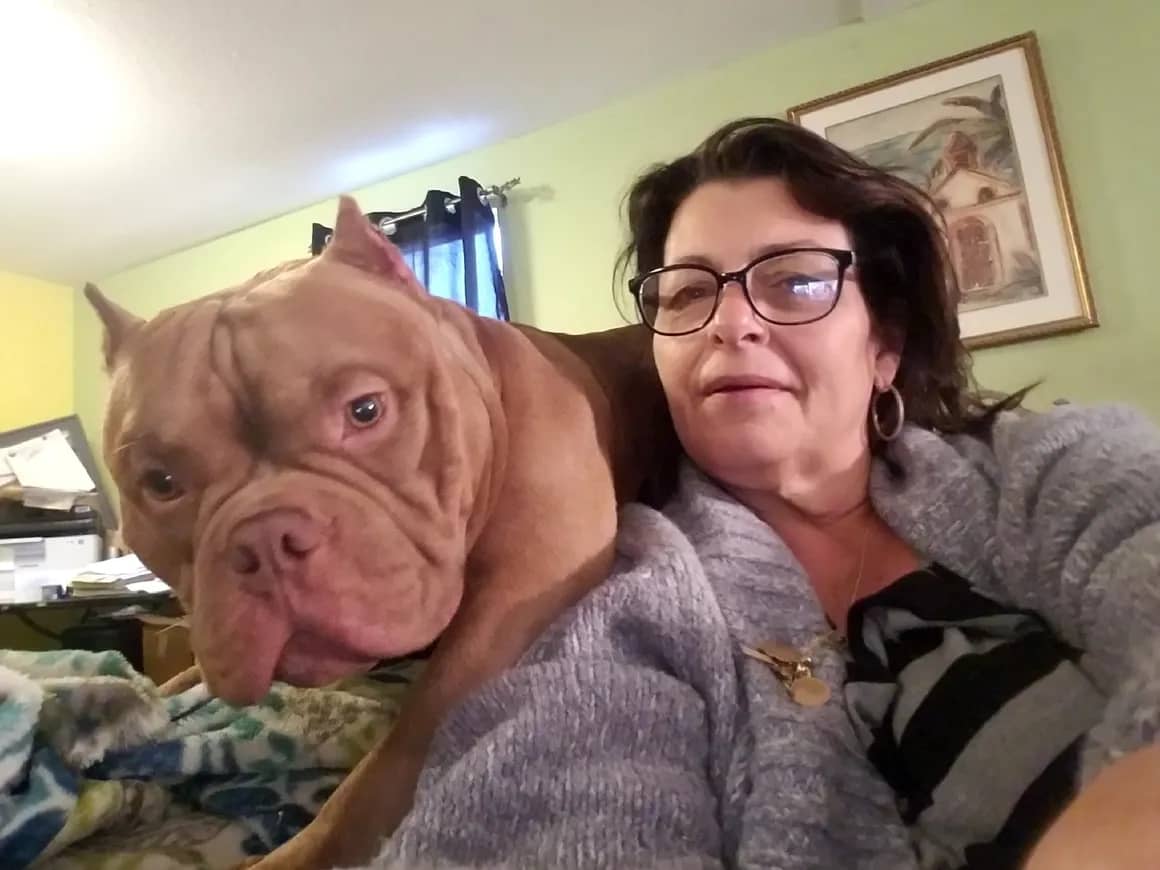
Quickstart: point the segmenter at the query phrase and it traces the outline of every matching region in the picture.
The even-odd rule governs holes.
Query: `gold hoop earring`
[[[902,432],[905,420],[905,407],[903,398],[896,386],[892,383],[885,388],[877,392],[871,404],[871,416],[872,424],[876,434],[882,441],[889,442],[895,440]],[[897,417],[893,429],[888,432],[884,430],[878,408],[880,398],[885,395],[890,395],[894,400]]]

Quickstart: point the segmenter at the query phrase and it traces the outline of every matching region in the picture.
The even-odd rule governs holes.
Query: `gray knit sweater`
[[[610,579],[557,623],[514,669],[467,701],[450,717],[433,747],[412,811],[373,866],[897,868],[915,866],[915,858],[889,789],[866,760],[839,698],[816,710],[795,706],[766,668],[741,656],[738,645],[776,638],[803,645],[827,627],[801,567],[770,528],[701,475],[686,468],[679,495],[663,514],[632,505],[622,511],[616,570]],[[1082,664],[1109,699],[1101,723],[1089,735],[1084,764],[1089,774],[1115,755],[1153,741],[1160,717],[1160,436],[1147,421],[1127,410],[1065,408],[1043,415],[1005,415],[989,443],[907,428],[894,453],[907,473],[901,483],[876,466],[872,482],[872,500],[887,523],[920,553],[949,567],[998,600],[1038,611],[1065,640],[1088,652]],[[843,680],[842,658],[832,651],[821,655],[820,675],[833,686]]]

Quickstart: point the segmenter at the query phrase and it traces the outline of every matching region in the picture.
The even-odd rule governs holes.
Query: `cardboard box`
[[[188,627],[183,617],[171,617],[152,614],[142,614],[137,617],[142,624],[142,655],[144,672],[155,684],[160,685],[195,664],[191,647]]]

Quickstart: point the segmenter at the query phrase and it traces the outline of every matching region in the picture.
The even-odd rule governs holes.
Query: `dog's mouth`
[[[297,633],[292,635],[282,653],[274,672],[274,678],[296,685],[310,687],[323,686],[344,678],[364,673],[374,667],[380,659],[354,651],[330,639],[309,633]]]
[[[238,707],[257,703],[269,692],[272,682],[276,680],[303,687],[320,687],[369,672],[383,657],[353,650],[339,642],[313,634],[295,632],[283,644],[277,629],[264,630],[251,631],[249,654],[242,659],[200,658],[204,674],[211,689],[218,697]]]
[[[195,566],[194,585],[199,596],[193,609],[199,657],[212,692],[235,705],[258,702],[275,681],[303,687],[319,687],[366,673],[380,661],[404,656],[428,646],[449,625],[461,602],[463,579],[453,558],[424,559],[414,544],[387,520],[358,522],[334,493],[311,494],[310,503],[321,504],[340,519],[332,536],[305,555],[301,547],[284,545],[284,525],[292,535],[299,529],[282,514],[249,510],[243,515],[265,525],[255,526],[222,520],[216,527],[217,537],[207,537]],[[262,571],[237,571],[229,558],[234,552],[233,543],[250,547],[263,562]]]

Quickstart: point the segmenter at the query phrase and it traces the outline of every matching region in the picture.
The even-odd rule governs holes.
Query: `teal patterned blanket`
[[[400,700],[419,665],[411,662],[385,667],[366,677],[322,689],[299,689],[278,683],[259,705],[237,709],[211,697],[200,685],[172,698],[161,697],[154,683],[132,669],[120,653],[0,651],[0,868],[30,866],[81,870],[228,867],[277,847],[305,826],[341,779],[394,721]]]

